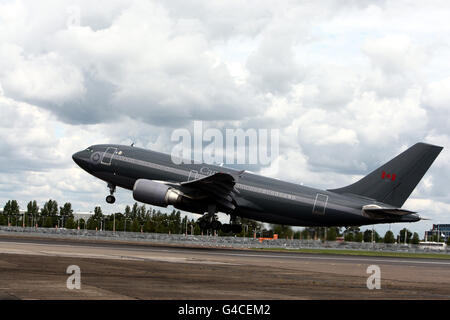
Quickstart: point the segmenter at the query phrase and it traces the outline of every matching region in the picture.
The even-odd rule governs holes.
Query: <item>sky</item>
[[[129,144],[168,153],[175,147],[170,135],[178,128],[192,130],[194,121],[202,121],[204,128],[231,129],[279,129],[279,153],[272,166],[255,167],[256,173],[318,188],[337,188],[355,181],[419,141],[440,145],[444,149],[403,207],[415,211],[430,219],[412,224],[398,224],[375,226],[380,235],[390,228],[396,232],[405,226],[421,235],[435,223],[450,223],[450,197],[448,183],[450,176],[450,5],[447,1],[271,1],[257,0],[244,1],[123,1],[119,0],[81,1],[42,0],[38,1],[0,1],[0,207],[10,199],[16,199],[23,209],[29,200],[37,200],[40,205],[50,198],[61,204],[71,202],[76,211],[90,211],[100,205],[105,213],[119,211],[134,201],[129,191],[118,189],[116,204],[107,206],[104,199],[108,192],[105,184],[78,168],[71,158],[73,153],[94,144],[106,143]]]

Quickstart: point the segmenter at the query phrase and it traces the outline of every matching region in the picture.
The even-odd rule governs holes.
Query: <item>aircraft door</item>
[[[323,194],[317,193],[316,196],[312,211],[314,215],[315,214],[324,215],[325,213],[326,208],[328,200],[328,196]]]

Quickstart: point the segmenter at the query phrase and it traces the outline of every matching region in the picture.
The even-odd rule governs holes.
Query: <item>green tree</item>
[[[11,213],[11,200],[8,200],[3,209],[3,214],[6,215],[10,215]]]
[[[291,227],[289,226],[276,224],[272,224],[271,226],[271,230],[273,234],[277,234],[279,239],[290,238],[292,237],[293,233],[293,231]]]
[[[338,228],[335,227],[331,227],[327,229],[326,240],[329,241],[336,241],[337,236],[339,233]]]
[[[44,216],[57,216],[58,214],[58,205],[56,201],[50,199],[46,202],[45,202],[43,207],[41,210],[41,214]]]
[[[18,223],[19,216],[20,212],[20,208],[17,201],[15,200],[10,200],[5,204],[3,212],[6,216],[7,224],[8,222],[12,225],[17,225]]]
[[[385,244],[386,243],[393,243],[395,242],[395,238],[393,232],[389,230],[385,233],[384,240],[383,238]]]
[[[241,233],[238,234],[238,236],[244,237],[253,237],[255,231],[261,229],[263,225],[259,222],[255,220],[239,217],[236,222],[241,224],[243,228],[242,229]]]
[[[130,218],[134,220],[135,219],[137,218],[138,214],[139,206],[137,202],[135,202],[131,211],[131,215]]]
[[[419,244],[420,241],[419,236],[417,232],[414,232],[413,237],[411,241],[412,244]]]
[[[134,232],[140,232],[141,228],[141,225],[138,219],[134,219],[132,222],[131,227],[131,231]]]
[[[46,202],[45,202],[43,207],[41,210],[41,218],[43,223],[42,223],[44,227],[53,227],[57,224],[58,206],[57,202],[51,199]]]
[[[62,221],[61,222],[61,226],[64,227],[67,220],[71,218],[73,221],[73,211],[71,203],[67,202],[68,203],[65,203],[63,207],[60,207],[60,216]]]
[[[363,240],[363,233],[359,232],[357,232],[354,237],[354,241],[357,242],[362,242]]]
[[[34,226],[36,224],[37,220],[39,217],[39,208],[37,204],[36,200],[32,200],[34,201],[30,201],[27,205],[27,216],[29,217],[30,225],[30,226]]]
[[[79,225],[80,230],[84,229],[88,226],[87,225],[86,221],[82,218],[81,218],[77,220],[77,229]]]
[[[76,221],[75,221],[73,217],[69,217],[69,219],[68,217],[64,224],[64,227],[68,229],[76,229],[78,225]]]
[[[309,240],[310,238],[310,234],[307,228],[303,228],[303,229],[300,234],[302,240]]]
[[[345,231],[344,232],[344,240],[347,241],[358,241],[356,238],[357,235],[360,243],[362,239],[362,234],[361,237],[357,234],[361,234],[360,233],[360,229],[361,228],[352,226],[350,227],[346,227]]]
[[[125,210],[124,214],[126,218],[131,219],[131,209],[129,205],[127,205],[125,209]]]
[[[367,229],[367,230],[364,231],[363,236],[363,241],[366,242],[372,242],[372,230]]]
[[[198,223],[196,222],[194,222],[194,235],[200,235],[202,231]]]
[[[102,219],[103,221],[103,214],[101,208],[102,207],[95,207],[94,211],[94,215],[90,216],[87,222],[87,229],[92,230],[96,230],[94,229],[100,230],[101,224]]]
[[[16,200],[12,200],[11,203],[11,214],[15,215],[19,215],[20,213],[20,208],[17,201]]]
[[[180,234],[181,232],[181,215],[180,211],[176,211],[174,209],[168,217],[168,228],[171,234]]]
[[[188,225],[188,219],[187,215],[185,215],[182,220],[181,222],[182,232],[184,234],[189,234],[190,231]]]
[[[113,220],[115,217],[115,230],[118,231],[123,231],[124,229],[124,221],[125,217],[123,213],[119,212],[118,212],[113,216]],[[114,225],[114,220],[113,223]],[[113,230],[112,228],[111,230]]]
[[[154,231],[154,226],[150,218],[146,220],[143,227],[144,232],[153,233]]]
[[[405,234],[406,236],[406,243],[410,243],[412,235],[412,232],[411,232],[405,228],[401,230],[399,234],[400,238],[400,240],[399,240],[401,244],[405,243]]]
[[[352,232],[348,232],[344,234],[344,240],[347,241],[351,242],[354,241],[354,233]]]

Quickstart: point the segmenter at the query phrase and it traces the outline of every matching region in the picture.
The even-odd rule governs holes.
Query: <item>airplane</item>
[[[106,182],[110,193],[106,198],[106,202],[111,204],[115,202],[114,193],[117,187],[131,190],[136,201],[160,207],[172,206],[181,210],[204,215],[200,227],[205,230],[210,229],[238,233],[242,230],[238,217],[246,218],[269,223],[296,226],[358,226],[385,223],[417,222],[422,219],[416,212],[401,208],[402,206],[443,148],[439,146],[423,143],[416,144],[353,184],[335,189],[321,190],[226,167],[190,161],[176,165],[170,155],[131,146],[108,144],[94,145],[76,153],[72,157],[76,164],[92,175]],[[230,215],[230,223],[223,224],[215,218],[218,211]]]

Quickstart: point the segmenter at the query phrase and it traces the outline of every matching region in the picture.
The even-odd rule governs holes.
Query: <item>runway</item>
[[[450,260],[372,257],[310,254],[290,252],[264,252],[249,250],[219,249],[156,245],[151,244],[46,239],[1,236],[0,241],[0,298],[5,299],[450,299]],[[66,271],[71,264],[80,267],[81,289],[68,290],[66,282],[69,276]],[[373,264],[380,268],[380,289],[368,290],[367,285],[369,274],[366,269]]]

